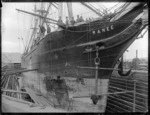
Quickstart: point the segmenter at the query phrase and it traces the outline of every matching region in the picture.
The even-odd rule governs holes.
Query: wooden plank
[[[47,101],[43,96],[39,96],[35,95],[38,97],[36,97],[38,101],[38,103],[39,103],[45,106],[49,106],[51,104],[48,103],[48,99]]]
[[[8,79],[9,77],[10,76],[5,76],[5,79],[3,83],[3,87],[5,87]]]
[[[42,95],[41,96],[37,95],[37,93],[31,89],[27,88],[25,88],[27,92],[28,92],[31,97],[31,99],[32,97],[34,101],[38,104],[45,106],[51,106],[53,104],[51,102]]]
[[[35,103],[39,105],[40,103],[39,104],[35,94],[28,88],[26,87],[25,89],[26,91],[33,100]]]
[[[9,75],[6,81],[5,89],[9,88],[8,87],[9,82],[10,80],[10,78]]]
[[[6,76],[2,79],[1,80],[1,87],[4,87],[5,81],[6,83],[7,76]]]
[[[12,75],[13,74],[26,72],[33,71],[37,71],[39,69],[26,69],[22,70],[12,70],[7,72],[7,75]]]
[[[18,91],[14,90],[4,89],[0,89],[5,92],[7,92],[18,93],[25,94],[29,94],[26,92]]]
[[[8,96],[2,94],[2,97],[4,97],[10,100],[11,100],[22,103],[27,104],[29,105],[34,104],[34,103],[26,101],[12,97]]]

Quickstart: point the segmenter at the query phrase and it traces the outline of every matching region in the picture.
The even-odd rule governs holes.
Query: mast
[[[35,13],[37,11],[40,12],[39,23],[41,25],[43,25],[48,14],[49,8],[50,10],[51,3],[49,3],[49,5],[46,11],[45,11],[43,7],[45,6],[42,4],[41,5],[41,10],[36,10],[36,4],[34,9]],[[28,44],[28,49],[25,50],[27,51],[29,49],[32,44],[33,39],[35,38],[35,33],[36,35],[37,29],[38,19],[35,19],[35,21],[34,28],[32,28],[33,30],[30,40]],[[43,18],[41,18],[42,15]],[[33,14],[35,15],[37,14]],[[44,16],[44,14],[45,14],[45,15]]]
[[[53,6],[57,9],[58,9],[57,5],[58,7],[57,3],[55,6],[55,3],[52,3]]]
[[[32,39],[34,38],[37,28],[36,28],[38,21],[35,16],[34,19],[35,23],[34,24],[34,28],[31,29],[33,29],[31,37],[26,50],[25,52],[28,52],[30,45],[31,47]],[[34,7],[34,12],[36,12],[36,3]]]
[[[72,3],[69,3],[68,1],[67,5],[68,9],[68,14],[70,21],[73,16],[72,7]]]
[[[49,12],[49,10],[52,4],[50,2],[49,5],[46,11],[47,11],[44,16],[44,20],[43,18],[41,25],[43,25],[45,21],[45,19],[47,16]]]
[[[44,10],[45,12],[44,7],[44,3],[41,3],[41,7],[39,11],[38,9],[40,15],[43,17],[44,17],[44,12],[45,14]],[[39,25],[42,25],[42,18],[39,17],[39,21],[40,21]]]
[[[62,17],[63,13],[63,3],[59,3],[58,6],[58,16],[61,17]]]
[[[81,4],[85,6],[89,9],[93,11],[95,13],[100,16],[101,16],[103,15],[96,10],[89,6],[87,3],[81,2]]]
[[[22,12],[35,16],[42,18],[44,18],[43,16],[30,12],[18,9],[15,10]],[[57,24],[57,20],[55,20],[50,18],[44,17],[46,18],[45,19],[56,22]]]
[[[70,21],[73,16],[72,5],[72,4],[73,3],[67,2],[69,3],[65,3],[67,4],[68,14],[69,19]],[[63,3],[59,3],[58,6],[58,16],[62,18],[63,18],[63,9],[64,11],[63,7]]]
[[[135,7],[139,5],[141,3],[126,3],[122,6],[120,7],[122,8],[118,8],[117,11],[116,15],[110,20],[112,21],[116,20],[120,18],[126,14],[130,11]]]

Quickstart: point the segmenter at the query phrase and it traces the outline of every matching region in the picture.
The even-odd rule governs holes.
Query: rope
[[[130,11],[127,12],[128,12],[122,15],[120,18],[126,15],[127,13],[130,13],[130,11],[135,8],[128,8],[122,11],[122,10],[116,13],[114,17],[115,17],[115,20],[117,17],[115,17],[115,16],[120,13],[121,14],[123,11],[130,10]],[[127,18],[130,18],[131,14],[125,17],[127,19]],[[132,11],[132,15],[136,14],[137,12],[135,12],[133,13],[133,11]],[[139,9],[135,10],[138,11]],[[119,20],[118,18],[117,20]],[[130,9],[131,9],[131,10]],[[113,17],[112,17],[113,18]],[[137,20],[136,20],[137,21]]]
[[[148,27],[143,34],[141,36],[137,37],[137,39],[142,38],[143,38],[143,37],[146,33],[148,31]]]
[[[17,14],[18,27],[18,36],[20,36],[19,33],[19,27],[20,23],[19,18],[19,10]],[[19,46],[20,52],[21,53],[21,49],[20,38],[18,38],[19,42]],[[21,59],[21,54],[20,56]]]
[[[99,51],[99,47],[97,45],[96,50],[96,56],[94,60],[95,64],[95,65],[99,65],[100,64]]]
[[[115,14],[115,15],[121,13],[119,12],[123,12],[122,9],[121,11],[116,13]],[[99,23],[94,23],[96,24],[100,24],[105,22],[97,22]],[[133,8],[127,8],[129,9],[125,9],[124,11],[132,9]],[[128,20],[120,20],[118,21],[123,21],[128,22]],[[85,32],[83,31],[71,31],[74,32]],[[81,25],[84,26],[89,26],[87,25]],[[67,30],[70,31],[72,30]],[[127,16],[126,18],[128,18]],[[108,22],[110,22],[109,20]],[[131,22],[130,20],[129,22]],[[124,15],[125,15],[125,14],[124,13]],[[115,16],[114,15],[114,17],[115,17]],[[112,18],[113,18],[113,17],[112,16]]]
[[[95,29],[93,28],[94,29],[83,31],[73,31],[66,29],[64,30],[71,32],[89,32]],[[79,39],[74,42],[72,42],[74,43],[79,40],[81,39],[79,37]],[[98,24],[102,23],[104,22],[98,22]],[[86,26],[88,26],[87,24]],[[126,10],[127,10],[127,9],[126,8]],[[120,21],[121,21],[121,20],[120,19]],[[131,21],[130,20],[130,22],[131,22]],[[84,35],[83,34],[83,36],[84,36]],[[81,36],[81,38],[82,38],[82,37]],[[72,44],[72,43],[71,43],[71,44]]]
[[[117,3],[117,4],[108,9],[108,11],[109,11],[118,6],[120,3]],[[122,7],[124,5],[123,3]]]
[[[91,61],[92,55],[90,51],[90,67],[92,64],[92,59]],[[89,92],[91,95],[91,79],[90,82],[90,92]],[[91,40],[91,34],[89,32],[90,42]],[[90,71],[92,77],[92,70],[90,70],[91,72]],[[90,22],[89,24],[89,31],[90,29]]]
[[[97,11],[97,9],[90,3],[88,3],[90,6],[91,7],[95,10]],[[101,4],[102,11],[103,10],[107,8],[105,6]],[[103,14],[105,13],[100,10],[99,12],[102,14]]]
[[[89,52],[88,55],[88,60],[90,67],[92,63],[91,62],[91,52]],[[89,84],[90,86],[88,86],[89,88],[89,95],[91,93],[91,81],[91,79]],[[91,34],[89,32],[88,37],[89,38],[88,41],[91,41]],[[90,73],[92,77],[92,71],[90,69]],[[88,28],[90,31],[90,22],[89,24],[89,28]]]

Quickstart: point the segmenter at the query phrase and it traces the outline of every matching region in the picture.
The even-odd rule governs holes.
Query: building
[[[3,52],[2,55],[2,60],[1,64],[3,65],[1,65],[3,69],[4,68],[7,69],[5,68],[10,69],[15,69],[13,68],[17,69],[21,68],[21,54],[19,53],[9,53]]]

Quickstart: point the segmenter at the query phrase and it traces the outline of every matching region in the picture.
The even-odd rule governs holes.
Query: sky
[[[3,3],[2,6],[2,44],[2,52],[17,52],[22,53],[24,49],[24,45],[27,44],[27,38],[30,38],[31,34],[31,29],[28,28],[31,27],[31,24],[27,22],[30,22],[34,19],[31,19],[31,16],[23,13],[18,13],[18,11],[16,11],[16,8],[28,11],[33,12],[33,3],[25,3],[27,4],[21,3]],[[138,56],[139,58],[144,57],[148,57],[148,33],[147,31],[143,38],[142,38],[135,40],[133,44],[128,48],[128,52],[124,52],[126,53],[124,54],[126,59],[131,59],[136,57],[136,50],[138,50]],[[111,8],[115,3],[103,3],[106,7]],[[81,10],[79,6],[77,10],[76,8],[76,14]],[[19,38],[24,38],[22,39],[17,39]]]

